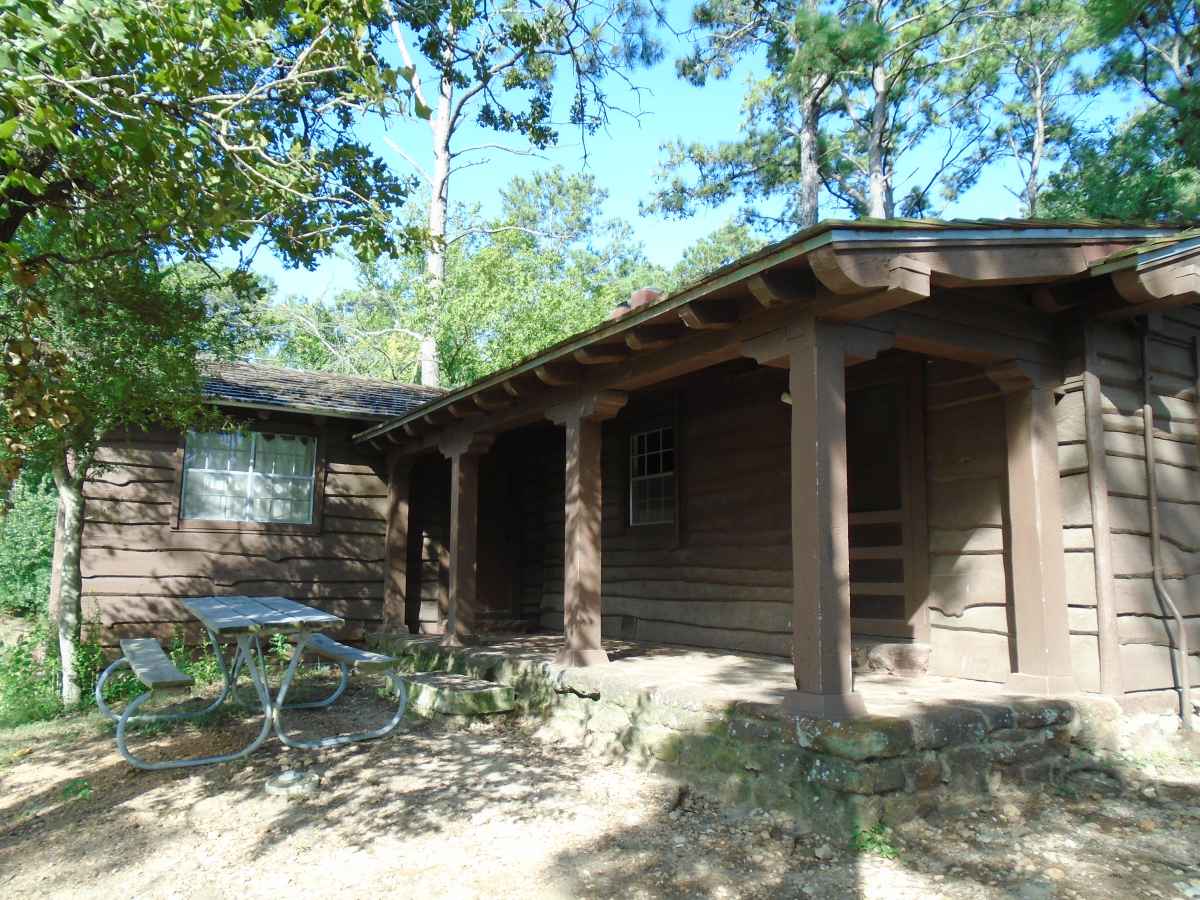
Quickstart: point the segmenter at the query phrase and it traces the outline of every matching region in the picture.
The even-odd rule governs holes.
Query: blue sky
[[[736,201],[721,209],[698,211],[693,218],[681,221],[642,215],[638,206],[653,194],[662,143],[674,139],[710,142],[735,138],[742,121],[741,104],[747,79],[754,75],[755,65],[747,62],[727,80],[711,81],[703,88],[694,87],[675,76],[674,59],[687,51],[687,39],[663,35],[667,53],[661,64],[632,76],[640,91],[636,96],[621,83],[608,84],[610,100],[618,107],[641,110],[636,117],[614,111],[606,128],[586,138],[586,151],[579,131],[564,125],[557,144],[535,156],[519,156],[495,151],[479,154],[476,159],[488,161],[454,175],[450,203],[479,204],[485,212],[494,209],[498,191],[512,176],[559,164],[569,171],[589,172],[608,191],[607,214],[630,221],[650,260],[670,267],[688,246],[729,220],[738,211]],[[274,280],[280,296],[300,295],[313,300],[327,299],[354,284],[354,266],[345,258],[330,257],[313,272],[285,268],[265,250],[254,259],[254,269]],[[1005,187],[1015,184],[1013,168],[1002,164],[993,166],[973,189],[943,211],[946,216],[1002,217],[1020,215],[1020,204]],[[377,122],[363,123],[359,134],[396,170],[411,175],[411,166],[387,144],[397,144],[424,165],[430,157],[427,123],[415,121],[393,121],[386,130]],[[501,136],[473,126],[460,132],[461,145],[493,141],[520,147],[517,137]],[[920,167],[933,151],[919,149],[900,162],[901,177]],[[690,3],[675,2],[670,5],[671,24],[677,29],[685,29]],[[1103,107],[1105,115],[1119,115],[1129,102],[1109,97]],[[823,210],[823,216],[846,215],[828,202]],[[903,183],[895,191],[897,197],[904,195]]]

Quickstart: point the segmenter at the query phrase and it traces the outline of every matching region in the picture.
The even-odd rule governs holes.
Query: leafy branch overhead
[[[342,239],[366,256],[388,247],[391,211],[409,190],[353,133],[354,120],[365,111],[403,111],[411,96],[403,75],[375,53],[376,38],[388,21],[379,4],[348,0],[266,0],[256,3],[182,3],[171,0],[69,0],[0,5],[0,250],[12,265],[36,273],[46,263],[72,264],[140,254],[149,247],[197,258],[262,237],[293,262],[308,265]],[[30,254],[20,243],[22,228],[41,229],[42,250]]]

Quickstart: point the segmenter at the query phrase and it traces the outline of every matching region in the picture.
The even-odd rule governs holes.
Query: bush
[[[47,720],[61,713],[60,684],[60,665],[57,650],[57,641],[53,639],[46,620],[42,618],[35,625],[33,629],[9,646],[0,646],[0,727],[11,727],[29,722]]]
[[[9,497],[10,505],[0,524],[0,614],[34,617],[45,614],[49,595],[57,508],[57,497],[52,481],[47,477],[36,478],[23,476],[13,486]]]

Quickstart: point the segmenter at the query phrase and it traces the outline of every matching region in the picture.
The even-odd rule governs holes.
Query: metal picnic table
[[[200,711],[135,715],[138,709],[154,695],[155,687],[180,687],[192,684],[192,679],[175,669],[156,641],[145,639],[122,641],[123,656],[106,669],[96,684],[96,698],[101,711],[117,722],[116,736],[119,753],[131,764],[142,769],[161,769],[226,762],[249,755],[264,743],[272,727],[283,744],[302,749],[317,749],[383,736],[397,726],[407,707],[407,689],[395,672],[396,661],[390,657],[340,644],[316,632],[344,624],[339,616],[281,597],[201,597],[184,600],[181,604],[207,629],[224,684],[217,698]],[[129,751],[125,739],[127,725],[132,722],[170,721],[200,717],[217,709],[231,696],[237,697],[236,682],[243,668],[247,670],[263,713],[263,724],[251,743],[236,752],[188,759],[153,762],[140,759]],[[389,722],[375,730],[309,740],[290,738],[281,727],[281,709],[311,709],[331,706],[346,690],[350,670],[383,672],[400,694],[400,708]],[[315,701],[287,704],[286,697],[305,649],[340,665],[339,686],[327,697]],[[102,689],[111,672],[126,665],[151,689],[129,702],[119,716],[103,700]],[[261,639],[272,634],[288,634],[294,643],[291,660],[282,677],[277,694],[271,697]],[[228,664],[221,646],[221,640],[234,639],[236,648]]]

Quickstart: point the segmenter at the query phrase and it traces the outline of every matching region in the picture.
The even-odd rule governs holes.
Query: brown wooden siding
[[[604,633],[609,636],[784,655],[790,654],[791,578],[789,450],[789,409],[779,398],[787,386],[786,372],[733,365],[690,380],[677,390],[633,398],[628,408],[604,427],[604,500],[602,559]],[[680,515],[677,526],[627,526],[627,457],[630,433],[674,422],[677,428]],[[541,568],[543,628],[562,629],[563,487],[561,440],[557,456],[548,460],[544,555]]]
[[[1004,402],[997,388],[978,367],[935,359],[927,366],[926,452],[930,557],[929,598],[931,669],[938,674],[994,681],[1005,681],[1011,671],[1005,516],[1007,475]]]
[[[1099,324],[1091,326],[1103,399],[1102,408],[1121,675],[1127,694],[1158,695],[1169,704],[1169,691],[1178,684],[1172,657],[1174,625],[1159,602],[1153,589],[1143,431],[1142,427],[1141,338],[1131,325]],[[1165,584],[1186,618],[1192,652],[1190,674],[1192,685],[1200,685],[1200,536],[1200,456],[1197,451],[1196,370],[1192,341],[1200,335],[1200,310],[1188,306],[1151,319],[1150,359],[1155,435],[1155,447]],[[1084,504],[1072,490],[1072,508]]]
[[[114,436],[98,453],[104,467],[86,484],[82,560],[84,621],[96,629],[102,644],[111,645],[122,637],[148,635],[168,638],[178,629],[194,640],[200,630],[179,603],[188,596],[233,594],[286,596],[327,610],[347,619],[340,638],[358,640],[380,623],[382,612],[384,544],[387,490],[384,460],[349,443],[353,425],[330,422],[323,432],[324,501],[319,534],[285,534],[256,531],[201,531],[176,529],[172,519],[178,490],[178,453],[182,436],[169,432],[146,432]],[[290,420],[276,415],[269,425],[285,430]]]

